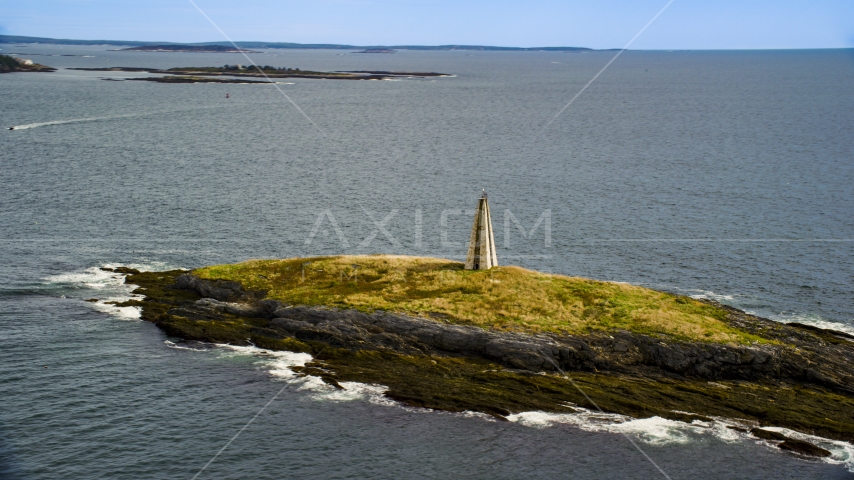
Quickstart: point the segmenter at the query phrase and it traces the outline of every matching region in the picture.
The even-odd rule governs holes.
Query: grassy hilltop
[[[276,260],[252,260],[237,264],[205,267],[193,272],[201,278],[235,280],[248,289],[267,291],[267,297],[293,304],[352,308],[364,311],[383,310],[443,319],[456,323],[510,331],[576,333],[620,329],[638,333],[667,335],[676,339],[725,343],[768,342],[760,337],[733,328],[724,322],[726,310],[696,300],[626,284],[547,274],[512,266],[495,267],[489,270],[463,270],[463,263],[433,258],[378,255],[374,256],[341,256]]]

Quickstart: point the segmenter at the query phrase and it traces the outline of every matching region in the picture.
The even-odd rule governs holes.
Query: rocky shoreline
[[[55,72],[56,68],[51,67],[35,63],[29,60],[0,54],[0,74],[4,73],[25,72]]]
[[[795,324],[785,325],[729,308],[728,324],[768,339],[768,343],[745,345],[676,341],[669,338],[621,331],[591,332],[581,335],[495,331],[452,323],[440,315],[423,318],[383,311],[366,312],[287,304],[266,298],[265,292],[247,291],[238,282],[201,279],[183,271],[148,273],[120,269],[146,298],[122,304],[142,307],[142,319],[154,322],[169,335],[183,339],[258,346],[262,348],[310,352],[314,358],[300,373],[316,375],[335,387],[347,380],[387,385],[387,396],[410,405],[454,411],[475,410],[502,418],[514,412],[536,410],[571,413],[573,405],[642,418],[655,415],[688,422],[724,418],[736,419],[756,431],[761,426],[776,426],[843,441],[854,441],[854,377],[848,369],[854,362],[854,338],[846,333]],[[780,448],[806,455],[830,455],[827,451],[800,440],[753,432],[756,437],[779,443]]]

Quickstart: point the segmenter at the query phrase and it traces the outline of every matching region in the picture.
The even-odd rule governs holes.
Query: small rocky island
[[[388,397],[407,405],[452,411],[479,411],[503,419],[512,413],[534,410],[569,413],[585,407],[642,418],[654,416],[695,423],[730,418],[732,427],[803,455],[829,456],[827,449],[762,428],[770,425],[843,441],[854,441],[854,336],[795,323],[781,324],[712,302],[624,284],[547,274],[511,266],[467,271],[462,263],[442,259],[377,255],[262,260],[201,268],[193,271],[141,272],[126,268],[118,269],[144,298],[119,305],[141,307],[143,319],[180,339],[311,353],[313,361],[298,370],[340,388],[343,381],[383,384]]]
[[[156,69],[132,67],[70,68],[70,70],[124,72],[143,72],[164,75],[159,77],[127,78],[122,80],[137,80],[164,83],[259,83],[268,84],[270,80],[293,78],[347,80],[382,80],[394,78],[411,78],[440,77],[451,76],[447,74],[431,72],[352,71],[326,72],[303,70],[296,68],[273,67],[268,65],[256,67],[237,64],[220,67],[179,67],[167,69]],[[265,80],[247,80],[250,78],[262,78]]]
[[[23,72],[53,72],[57,70],[55,68],[35,63],[30,60],[22,59],[6,55],[0,55],[0,73]]]
[[[363,50],[355,52],[353,53],[363,53],[384,54],[391,54],[396,53],[396,50],[388,48],[368,48]]]

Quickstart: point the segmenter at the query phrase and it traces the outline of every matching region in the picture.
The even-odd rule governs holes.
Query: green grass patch
[[[444,318],[452,322],[508,331],[549,332],[577,334],[598,331],[624,330],[646,334],[661,334],[680,340],[743,344],[768,340],[731,327],[724,320],[727,314],[725,310],[693,299],[626,284],[547,274],[512,266],[496,267],[489,270],[465,271],[461,262],[433,258],[378,255],[374,256],[344,256],[266,260],[252,260],[237,264],[210,266],[192,272],[202,278],[239,281],[246,289],[267,291],[268,297],[291,304],[318,305],[367,311],[384,310],[420,316]]]

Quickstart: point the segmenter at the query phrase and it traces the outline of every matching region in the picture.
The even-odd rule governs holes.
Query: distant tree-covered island
[[[265,81],[254,81],[242,79],[245,77],[258,77],[270,80],[274,79],[291,78],[354,80],[381,80],[393,78],[408,78],[439,77],[450,76],[449,74],[432,72],[351,71],[341,71],[329,72],[305,70],[288,67],[276,67],[268,65],[260,66],[247,66],[239,64],[227,65],[219,67],[178,67],[166,69],[154,69],[133,67],[75,68],[71,70],[126,72],[144,72],[163,75],[159,77],[133,78],[127,80],[140,80],[164,83],[269,83]]]
[[[121,49],[121,51],[161,52],[170,52],[209,53],[260,53],[252,50],[231,47],[233,46],[215,45],[168,45],[148,45],[138,46]]]
[[[23,72],[52,72],[57,70],[55,68],[35,63],[29,60],[14,57],[6,55],[0,55],[0,73]]]

